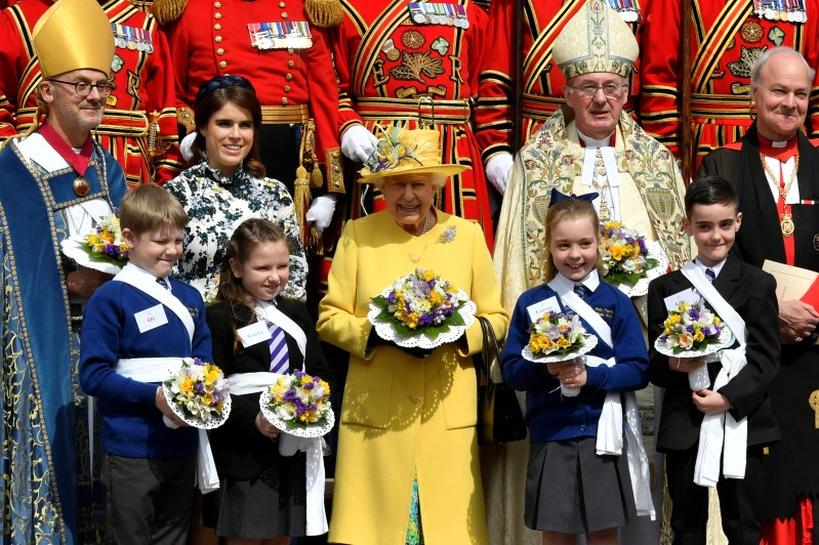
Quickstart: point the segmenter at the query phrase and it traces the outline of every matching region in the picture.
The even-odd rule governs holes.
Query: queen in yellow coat
[[[426,545],[484,545],[488,543],[476,437],[476,376],[470,356],[482,350],[482,334],[477,320],[457,342],[442,345],[433,351],[406,350],[379,338],[367,318],[369,300],[398,278],[418,268],[430,270],[463,291],[477,304],[477,314],[488,318],[499,335],[505,334],[509,315],[502,307],[490,255],[479,225],[442,212],[432,207],[433,196],[448,175],[464,167],[439,164],[437,130],[403,131],[379,149],[382,161],[377,157],[362,171],[364,182],[374,181],[384,194],[387,210],[348,223],[340,240],[329,276],[329,290],[320,307],[318,330],[322,339],[350,353],[350,361],[342,408],[330,542],[360,545],[403,545],[421,538]]]

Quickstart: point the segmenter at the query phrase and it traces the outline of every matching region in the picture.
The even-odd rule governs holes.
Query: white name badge
[[[144,333],[168,323],[168,320],[164,308],[162,304],[158,304],[136,313],[135,312],[134,317],[138,326],[140,333]]]
[[[265,322],[259,321],[236,330],[244,348],[260,343],[263,341],[267,341],[271,338],[271,334]]]
[[[552,296],[545,300],[529,306],[526,309],[531,321],[534,322],[542,316],[548,311],[556,312],[560,312],[560,307],[556,297]]]
[[[664,301],[667,311],[676,310],[681,302],[687,302],[693,305],[698,303],[701,299],[701,294],[692,288],[689,288],[669,296],[664,299]]]

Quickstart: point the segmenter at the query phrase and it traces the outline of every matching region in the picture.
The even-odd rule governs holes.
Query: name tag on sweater
[[[699,302],[702,296],[697,291],[692,288],[690,288],[668,296],[664,300],[667,311],[676,310],[681,302],[687,302],[693,305]]]
[[[556,312],[560,312],[560,307],[556,297],[552,296],[545,300],[531,305],[526,309],[531,321],[534,322],[549,311]]]
[[[144,333],[166,324],[169,323],[162,304],[159,304],[136,313],[134,315],[140,333]]]
[[[271,337],[271,334],[265,322],[259,321],[236,330],[244,348],[246,348],[264,341],[268,341]]]

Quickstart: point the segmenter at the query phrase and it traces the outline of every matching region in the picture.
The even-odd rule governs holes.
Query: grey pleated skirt
[[[265,468],[257,478],[252,480],[234,480],[222,478],[216,527],[216,534],[222,537],[253,539],[269,539],[286,536],[296,537],[305,535],[306,522],[304,460],[304,453],[298,453],[292,457],[278,457],[277,463]]]
[[[595,451],[595,437],[568,440],[531,444],[526,483],[525,500],[525,525],[531,529],[576,534],[587,533],[625,525],[637,518],[626,456],[598,456]]]

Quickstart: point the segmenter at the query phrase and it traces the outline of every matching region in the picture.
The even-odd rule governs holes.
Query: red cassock
[[[566,24],[584,6],[585,0],[523,0],[522,39],[522,109],[521,142],[525,142],[563,102],[565,78],[552,59],[552,45]],[[476,112],[476,132],[485,162],[494,154],[505,151],[512,153],[511,144],[512,139],[514,78],[512,61],[513,57],[515,19],[514,0],[493,0],[491,5],[486,62],[481,72],[478,105]],[[630,23],[639,41],[641,37],[640,17],[648,0],[637,2],[610,0],[610,5],[619,12],[631,14],[623,18],[637,19]],[[639,78],[631,77],[629,95],[638,96]]]
[[[102,123],[93,133],[102,146],[116,158],[125,172],[127,182],[131,185],[153,181],[161,184],[175,176],[181,168],[178,144],[173,72],[166,37],[158,30],[155,18],[125,0],[110,0],[101,5],[113,26],[116,45],[112,68],[116,88],[108,99]],[[35,90],[43,78],[32,47],[31,32],[38,19],[53,3],[47,0],[20,0],[0,13],[0,141],[25,131],[33,125],[37,111]],[[155,112],[155,138],[153,150],[149,144],[152,116]]]
[[[193,107],[198,89],[202,83],[216,76],[230,74],[243,76],[250,81],[263,108],[263,124],[304,123],[311,118],[315,121],[318,162],[327,165],[327,191],[344,193],[338,138],[338,93],[329,49],[322,31],[309,24],[312,45],[302,49],[285,48],[263,49],[253,46],[250,32],[254,25],[270,25],[286,23],[303,23],[308,21],[303,0],[189,0],[182,16],[168,28],[177,82],[177,95],[183,106]]]
[[[642,50],[640,118],[644,129],[679,156],[680,118],[680,84],[691,84],[691,115],[692,149],[695,153],[694,173],[705,155],[715,149],[739,140],[752,121],[750,113],[750,72],[755,59],[767,49],[777,46],[788,46],[800,51],[812,67],[819,65],[819,0],[804,0],[807,21],[801,22],[768,19],[755,13],[753,0],[692,0],[690,47],[692,61],[690,74],[681,74],[681,0],[652,2],[647,9],[643,32],[643,43],[655,45]],[[808,133],[815,137],[819,132],[819,77],[813,81],[807,124]]]
[[[472,129],[473,100],[477,92],[479,75],[486,49],[487,13],[470,0],[458,0],[450,4],[436,4],[448,13],[435,22],[413,22],[407,0],[343,0],[345,15],[333,41],[333,51],[340,84],[340,133],[358,121],[377,134],[376,127],[404,126],[411,129],[428,120],[441,132],[442,163],[467,165],[471,169],[450,178],[436,204],[445,211],[480,223],[491,249],[493,236],[487,187],[478,144]],[[456,6],[464,13],[457,27],[454,23]],[[360,187],[355,185],[351,202],[357,204]],[[351,215],[358,218],[362,211],[354,204]],[[377,196],[373,208],[380,209],[383,204]],[[424,94],[432,99],[421,99]]]

